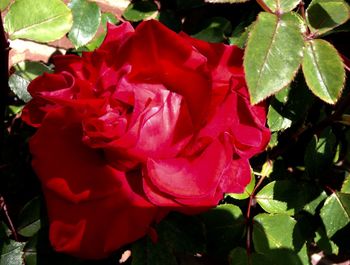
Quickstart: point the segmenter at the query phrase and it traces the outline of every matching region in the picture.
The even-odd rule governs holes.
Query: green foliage
[[[68,7],[60,0],[16,0],[11,6],[5,18],[5,27],[10,38],[13,39],[22,38],[40,42],[47,42],[56,40],[62,37],[69,31],[72,25],[72,15]]]
[[[49,73],[53,71],[47,66],[43,64],[38,62],[25,61],[21,62],[14,66],[15,72],[9,78],[9,84],[10,88],[15,95],[21,100],[27,102],[32,98],[27,90],[29,83],[38,76],[46,72]]]
[[[345,1],[341,0],[313,0],[309,6],[306,11],[307,21],[312,31],[318,34],[324,33],[344,23],[349,19],[350,13],[349,6]]]
[[[278,14],[289,12],[293,10],[300,2],[300,0],[262,0],[270,10],[271,12],[276,13],[280,13]]]
[[[134,3],[130,3],[126,10],[124,11],[123,15],[125,19],[136,22],[156,15],[158,8],[156,4],[152,1],[138,1]]]
[[[320,189],[309,183],[304,183],[300,181],[299,182],[287,180],[283,180],[279,181],[274,181],[268,184],[261,190],[256,194],[256,198],[257,202],[266,212],[271,213],[278,213],[282,214],[295,215],[299,211],[303,209],[313,214],[316,208],[320,202],[326,198],[326,194],[321,191]]]
[[[284,15],[280,18],[275,15],[267,13],[260,13],[258,18],[250,34],[245,52],[244,65],[245,72],[252,103],[254,104],[263,100],[267,97],[277,92],[288,85],[296,74],[302,59],[304,44],[302,34],[298,25],[298,21],[295,14],[288,14]]]
[[[82,46],[86,44],[92,40],[96,33],[98,29],[100,22],[101,18],[101,14],[99,6],[95,3],[89,2],[86,0],[72,0],[69,6],[71,9],[73,16],[73,24],[71,29],[68,35],[69,38],[72,42],[77,48]]]
[[[118,23],[118,20],[113,14],[109,13],[103,13],[101,16],[101,22],[100,24],[102,25],[103,31],[100,35],[96,36],[95,37],[92,41],[85,45],[85,46],[88,50],[92,51],[99,47],[102,43],[107,33],[107,23],[116,24]]]
[[[334,104],[340,96],[342,90],[344,86],[345,78],[345,72],[342,61],[336,49],[327,41],[318,39],[314,40],[311,40],[306,43],[306,48],[303,60],[302,67],[307,84],[314,94],[327,103]]]
[[[10,1],[11,0],[0,0],[0,11],[2,11],[9,5]]]
[[[17,118],[26,102],[31,98],[27,90],[28,84],[39,75],[52,72],[50,62],[26,61],[14,65],[10,70],[9,85],[11,90],[6,101],[6,117],[1,121],[4,138],[0,152],[0,265],[41,265],[46,264],[87,265],[116,264],[124,249],[131,250],[132,256],[125,264],[140,265],[220,264],[225,265],[310,265],[309,256],[314,251],[321,251],[330,259],[336,255],[350,256],[348,245],[350,217],[350,87],[346,79],[350,65],[347,43],[349,36],[349,1],[339,0],[260,0],[256,1],[240,0],[188,0],[166,1],[140,0],[131,1],[126,9],[119,14],[105,13],[106,8],[97,1],[81,0],[64,1],[60,0],[0,0],[0,9],[3,13],[4,25],[10,39],[26,39],[47,44],[67,35],[70,48],[68,52],[79,54],[85,50],[92,51],[100,46],[107,33],[107,23],[118,24],[120,16],[135,26],[143,20],[155,18],[176,32],[183,31],[193,37],[210,42],[236,45],[245,50],[243,61],[247,84],[253,105],[266,99],[267,111],[267,124],[272,133],[269,145],[265,153],[251,160],[253,176],[242,194],[227,193],[219,206],[195,216],[172,213],[154,226],[158,240],[147,236],[127,246],[104,261],[85,261],[55,252],[50,246],[45,208],[40,199],[39,184],[30,178],[30,157],[27,150],[28,138],[33,132],[21,123]],[[6,209],[20,240],[16,240],[3,206],[2,195],[6,200]],[[24,193],[18,185],[25,185]],[[33,186],[26,187],[29,180]]]
[[[251,180],[247,186],[246,187],[243,193],[235,194],[236,193],[232,193],[226,194],[229,196],[235,199],[241,200],[249,198],[253,193],[253,192],[255,185],[255,177],[256,176],[252,175]]]
[[[309,264],[306,247],[299,231],[296,226],[296,222],[293,218],[283,214],[267,215],[269,214],[259,214],[254,219],[254,223],[253,240],[255,248],[257,252],[266,256],[275,264]]]
[[[4,242],[0,243],[1,248],[0,249],[0,265],[10,265],[8,264],[15,265],[23,265],[22,261],[23,249],[24,243],[13,241],[15,240],[7,240]]]
[[[321,210],[320,214],[327,233],[328,237],[332,237],[335,233],[350,223],[350,193],[343,193],[337,192],[328,197],[324,205]]]

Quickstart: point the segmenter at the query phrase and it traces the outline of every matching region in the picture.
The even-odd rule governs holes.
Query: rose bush
[[[33,98],[23,110],[22,117],[28,124],[39,128],[30,141],[30,149],[33,156],[32,165],[41,181],[47,204],[50,221],[50,240],[56,250],[87,258],[103,258],[118,248],[139,238],[152,231],[152,223],[160,220],[170,209],[189,214],[197,213],[217,205],[226,192],[242,193],[251,178],[249,158],[265,149],[271,133],[265,126],[266,113],[264,104],[250,106],[242,65],[243,51],[236,47],[222,44],[212,44],[194,39],[182,33],[176,34],[158,22],[150,20],[141,24],[134,30],[128,22],[118,26],[109,25],[107,37],[98,50],[84,53],[81,57],[74,55],[58,56],[54,58],[55,73],[42,75],[31,83],[28,89]]]

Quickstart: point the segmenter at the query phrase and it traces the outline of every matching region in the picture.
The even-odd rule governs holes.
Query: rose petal
[[[212,193],[213,189],[215,191],[223,171],[231,158],[231,154],[226,145],[226,144],[218,140],[214,140],[200,155],[189,158],[182,157],[160,160],[149,159],[147,162],[147,176],[154,186],[155,186],[162,192],[178,198],[196,198],[205,197],[208,193]]]
[[[98,150],[91,149],[81,143],[82,131],[78,122],[74,122],[74,113],[65,109],[57,109],[47,115],[41,127],[31,140],[30,145],[33,156],[33,167],[41,181],[47,202],[49,217],[51,225],[50,232],[50,239],[52,244],[57,250],[86,258],[104,258],[116,249],[145,235],[152,221],[157,218],[157,208],[144,199],[140,180],[131,184],[125,173],[116,170],[107,164]],[[66,116],[70,116],[69,122],[67,122]],[[91,242],[100,242],[97,245]]]
[[[249,183],[251,179],[251,170],[249,164],[249,160],[247,159],[234,159],[226,169],[220,182],[220,187],[223,192],[228,193],[243,193],[245,188]]]

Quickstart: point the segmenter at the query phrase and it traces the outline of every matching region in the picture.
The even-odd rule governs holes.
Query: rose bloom
[[[96,259],[105,257],[120,247],[152,232],[152,224],[159,221],[171,210],[193,215],[217,205],[225,193],[242,193],[252,177],[248,159],[264,150],[271,134],[265,126],[266,110],[263,104],[250,106],[242,63],[243,51],[237,47],[220,44],[212,44],[192,38],[183,33],[176,34],[155,20],[140,23],[135,30],[128,22],[118,26],[109,25],[107,36],[100,48],[93,52],[85,52],[81,57],[74,55],[58,56],[54,58],[55,71],[52,75],[47,73],[33,80],[28,89],[33,98],[23,110],[22,117],[25,122],[39,128],[30,141],[33,167],[41,181],[46,200],[50,224],[50,241],[56,250],[84,258]]]

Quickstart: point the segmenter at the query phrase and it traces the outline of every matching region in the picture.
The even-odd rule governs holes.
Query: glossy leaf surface
[[[245,52],[244,65],[245,72],[252,103],[255,104],[274,94],[289,84],[294,77],[298,69],[302,59],[304,43],[298,19],[294,14],[287,14],[279,18],[272,14],[261,12],[250,34]]]

